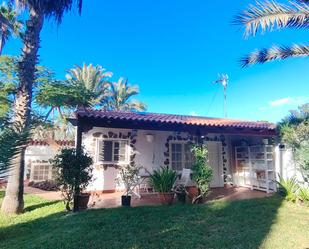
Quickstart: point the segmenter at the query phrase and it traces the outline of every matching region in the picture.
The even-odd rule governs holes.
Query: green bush
[[[277,182],[279,186],[278,191],[278,193],[282,196],[288,201],[296,202],[298,198],[298,195],[299,185],[295,177],[293,177],[289,179],[285,179],[281,176],[279,176],[279,181]]]
[[[150,179],[149,180],[150,184],[155,190],[156,191],[160,193],[167,193],[171,192],[174,185],[177,179],[177,172],[167,167],[161,167],[160,169],[156,170],[150,175]]]
[[[78,192],[84,190],[88,185],[92,177],[92,164],[93,162],[91,157],[86,154],[83,150],[79,152],[75,149],[62,149],[60,153],[51,161],[52,165],[57,169],[57,173],[56,180],[59,183],[67,210],[70,211],[74,199],[74,195],[79,194]]]
[[[300,187],[299,190],[298,197],[300,200],[302,202],[308,205],[309,203],[309,189],[305,187]]]
[[[196,183],[199,190],[199,196],[195,199],[205,198],[209,192],[210,188],[210,182],[212,178],[213,174],[212,168],[210,167],[208,159],[208,150],[206,145],[202,145],[198,146],[194,146],[192,150],[194,156],[195,162],[193,165],[192,169],[193,173],[193,179]]]

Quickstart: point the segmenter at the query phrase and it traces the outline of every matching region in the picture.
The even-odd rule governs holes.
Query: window
[[[172,168],[179,171],[183,169],[184,168],[191,168],[193,163],[193,157],[190,146],[188,143],[174,142],[172,142],[170,148],[170,159]]]
[[[51,179],[51,175],[52,166],[48,164],[35,164],[34,166],[33,164],[32,180],[35,181],[42,181],[49,180]]]
[[[97,160],[98,162],[111,163],[128,163],[128,141],[126,140],[98,140],[98,147]]]

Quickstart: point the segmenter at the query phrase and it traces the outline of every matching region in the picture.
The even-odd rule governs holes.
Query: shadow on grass
[[[59,201],[51,201],[49,202],[45,202],[29,206],[27,206],[24,210],[24,212],[30,212],[36,209],[37,209],[53,205],[54,204],[61,202]]]
[[[216,202],[204,205],[175,205],[170,207],[160,206],[152,207],[122,208],[90,210],[74,215],[69,215],[63,212],[54,213],[42,218],[37,218],[30,221],[17,224],[1,229],[0,235],[2,239],[0,243],[0,248],[130,248],[134,249],[169,248],[216,248],[225,249],[237,248],[254,249],[259,248],[276,219],[277,210],[281,206],[282,198],[275,197],[229,202]]]

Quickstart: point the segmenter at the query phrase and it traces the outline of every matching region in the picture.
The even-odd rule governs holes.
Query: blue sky
[[[253,1],[215,1],[195,0],[191,1],[179,0],[134,1],[120,0],[85,0],[81,17],[74,13],[67,14],[59,27],[51,22],[46,22],[41,36],[40,63],[53,69],[59,78],[63,78],[67,69],[84,62],[101,65],[114,73],[114,80],[121,76],[127,77],[132,84],[138,84],[141,92],[139,99],[148,104],[148,111],[168,113],[201,115],[217,117],[224,117],[222,87],[211,84],[217,77],[218,73],[228,73],[230,78],[228,93],[228,117],[241,119],[279,121],[290,110],[309,100],[309,58],[294,59],[241,69],[238,63],[239,58],[254,49],[279,44],[304,43],[309,38],[309,34],[299,30],[284,30],[266,34],[244,40],[241,28],[231,25],[232,17]],[[19,54],[20,42],[11,40],[5,49],[4,53]]]

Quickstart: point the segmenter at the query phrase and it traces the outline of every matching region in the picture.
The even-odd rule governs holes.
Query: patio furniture
[[[179,185],[188,186],[188,184],[191,180],[191,176],[190,178],[191,173],[191,169],[189,169],[183,168],[180,178],[181,179],[178,179],[175,183],[175,185]]]
[[[144,180],[141,181],[140,188],[142,190],[148,194],[152,194],[157,193],[154,189],[154,188],[150,186],[149,181],[150,176],[149,174],[147,175],[143,175],[140,177]]]

